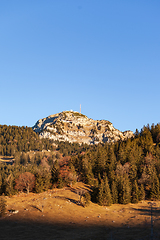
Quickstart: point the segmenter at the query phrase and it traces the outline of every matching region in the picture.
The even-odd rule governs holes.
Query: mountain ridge
[[[113,127],[113,125],[110,121],[106,120],[94,120],[81,113],[72,110],[70,111],[65,111],[55,114],[49,116],[45,118],[39,119],[33,127],[32,129],[39,134],[40,138],[47,138],[60,141],[78,142],[80,144],[84,143],[89,144],[95,144],[109,142],[109,143],[114,142],[121,140],[125,140],[134,136],[133,131],[126,131],[122,132],[117,129]]]

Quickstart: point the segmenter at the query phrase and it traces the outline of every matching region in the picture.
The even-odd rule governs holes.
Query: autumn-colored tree
[[[30,190],[31,191],[32,191],[35,185],[35,178],[34,174],[33,174],[29,172],[25,172],[25,173],[20,174],[18,178],[15,181],[16,184],[15,187],[16,190],[25,191],[23,190],[27,191],[28,194]]]
[[[76,173],[73,166],[72,165],[72,170],[71,167],[69,165],[69,157],[64,157],[60,163],[60,166],[58,174],[58,186],[61,185],[72,185],[72,183],[76,181],[77,178]],[[63,184],[60,183],[64,182],[63,183]]]

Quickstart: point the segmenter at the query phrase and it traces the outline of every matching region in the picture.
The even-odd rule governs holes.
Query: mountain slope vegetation
[[[65,186],[72,186],[76,181],[81,181],[90,185],[92,190],[90,193],[92,201],[102,205],[110,205],[116,203],[126,204],[130,202],[135,203],[143,199],[148,199],[155,200],[160,198],[160,188],[159,184],[160,178],[160,124],[149,126],[144,126],[140,132],[136,131],[135,137],[123,141],[121,140],[114,143],[103,143],[95,145],[91,145],[65,142],[54,142],[49,139],[40,139],[38,135],[30,128],[10,126],[5,125],[1,126],[0,143],[1,155],[13,155],[15,160],[12,165],[1,163],[0,168],[1,173],[0,178],[0,194],[12,195],[19,191],[29,192],[30,191],[37,192],[42,192],[55,187],[61,188]],[[25,186],[20,183],[25,176]]]

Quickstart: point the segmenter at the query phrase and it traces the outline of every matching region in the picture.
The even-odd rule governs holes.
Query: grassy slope
[[[11,197],[6,197],[7,203],[7,210],[14,209],[20,211],[16,214],[7,212],[5,217],[0,219],[0,229],[1,239],[17,239],[15,240],[24,239],[76,239],[121,239],[150,239],[150,209],[147,201],[136,204],[120,205],[113,205],[109,207],[105,207],[92,203],[86,209],[78,204],[78,200],[79,198],[76,192],[78,188],[84,188],[89,190],[88,186],[81,183],[79,183],[70,188],[53,190],[39,194],[30,193],[29,195],[21,194]],[[159,215],[160,211],[159,210],[160,202],[158,202],[153,213],[154,223],[154,233],[160,238],[159,226],[160,222]],[[42,213],[42,205],[44,205]]]

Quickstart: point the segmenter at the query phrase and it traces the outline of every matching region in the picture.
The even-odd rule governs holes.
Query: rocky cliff
[[[60,113],[48,116],[48,117],[38,120],[36,124],[32,127],[34,131],[39,133],[41,138],[49,138],[54,140],[63,141],[68,141],[72,143],[74,142],[90,144],[97,144],[101,142],[114,142],[120,140],[124,140],[133,137],[134,135],[132,131],[128,131],[122,132],[118,130],[113,127],[112,123],[106,120],[96,120],[90,119],[86,116],[80,113],[72,111],[65,111]]]

